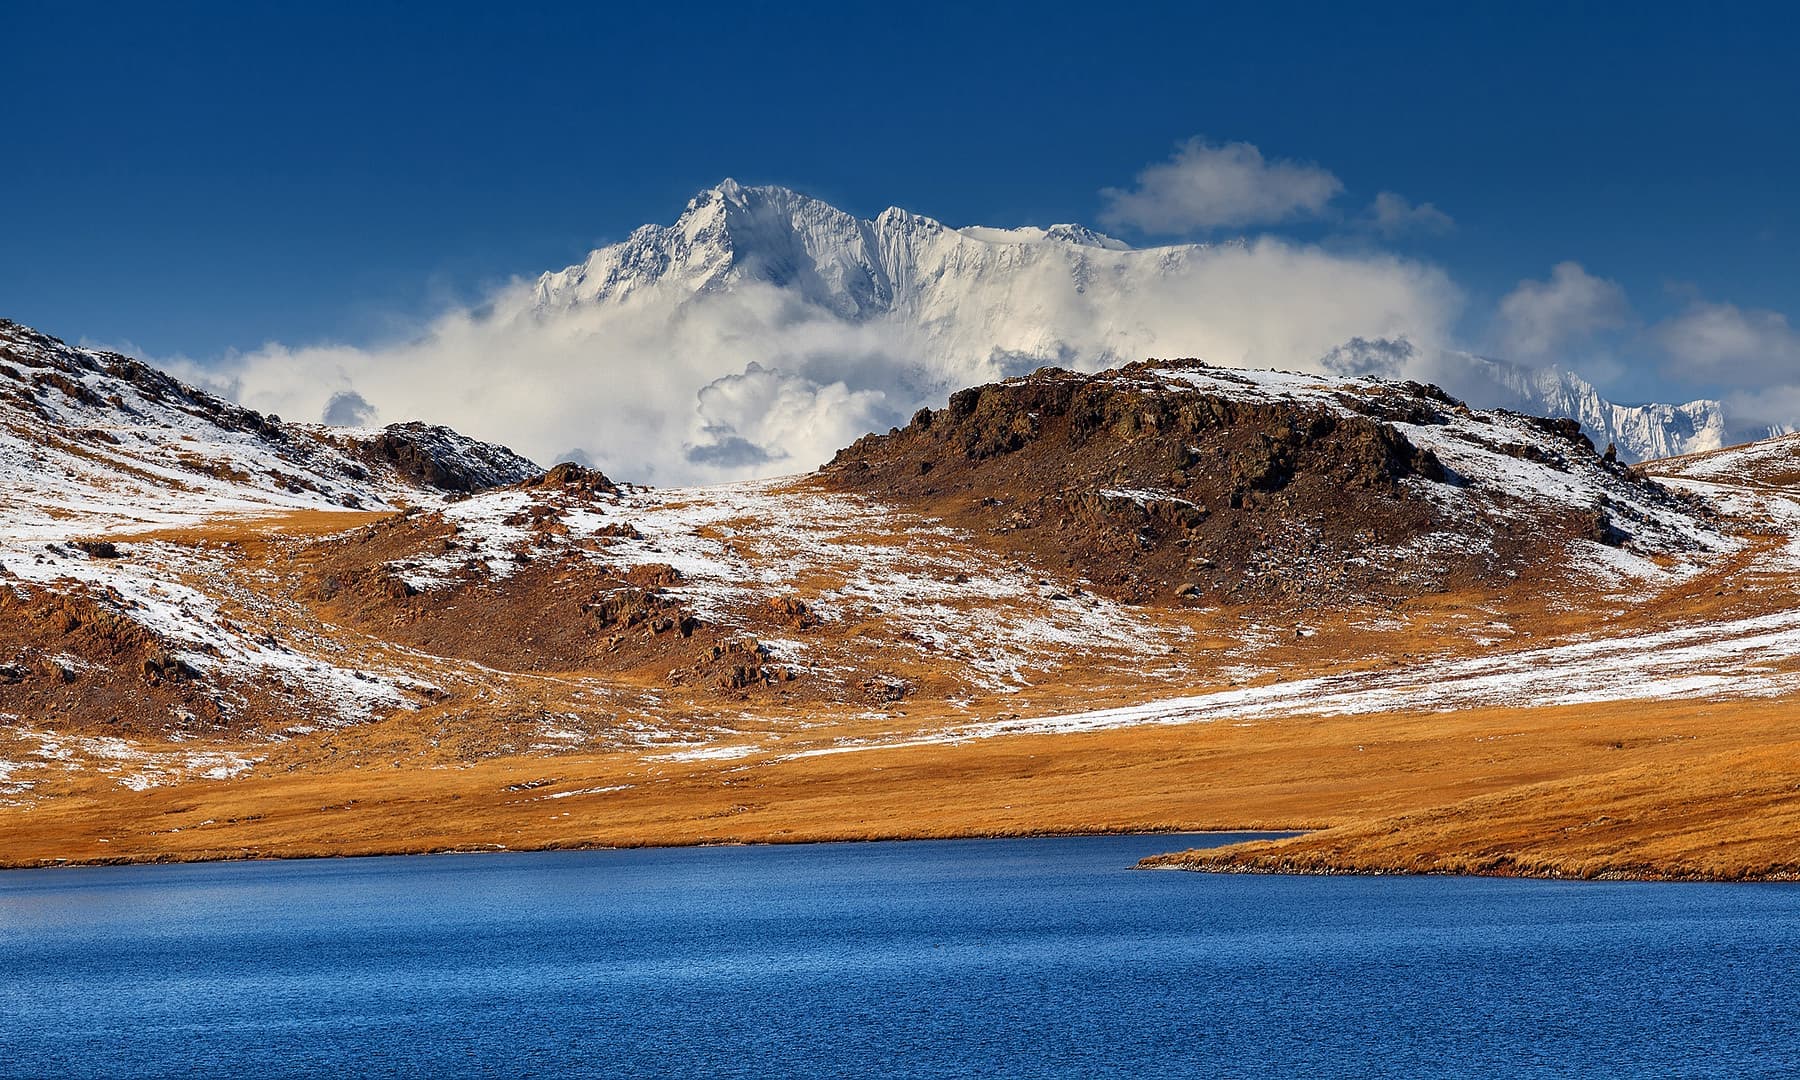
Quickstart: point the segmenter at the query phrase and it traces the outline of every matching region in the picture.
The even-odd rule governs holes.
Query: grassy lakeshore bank
[[[625,753],[499,758],[436,768],[377,766],[382,727],[333,734],[335,757],[321,761],[299,740],[243,777],[130,791],[104,779],[70,772],[66,788],[30,806],[0,809],[0,864],[8,867],[510,850],[1187,832],[1303,832],[1294,837],[1154,860],[1198,869],[1306,873],[1440,873],[1689,880],[1782,880],[1800,865],[1800,744],[1793,731],[1791,702],[1634,702],[1586,706],[1143,726],[1075,733],[1004,736],[964,743],[879,747],[812,756],[750,754],[723,760],[656,761]],[[369,740],[361,755],[345,744],[352,735]]]

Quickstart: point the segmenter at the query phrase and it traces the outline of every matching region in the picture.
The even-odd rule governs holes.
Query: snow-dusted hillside
[[[1598,510],[1605,522],[1643,555],[1667,556],[1677,552],[1727,550],[1731,545],[1697,507],[1669,500],[1661,490],[1640,483],[1630,470],[1610,469],[1579,442],[1556,438],[1536,419],[1503,411],[1475,411],[1381,379],[1342,379],[1284,373],[1175,368],[1165,374],[1208,391],[1250,401],[1305,403],[1333,409],[1343,415],[1382,415],[1414,444],[1431,452],[1445,468],[1447,481],[1433,491],[1462,517],[1489,517],[1507,531],[1542,528],[1532,520],[1550,511]],[[1396,397],[1418,411],[1405,415],[1383,399]],[[1578,552],[1593,555],[1605,546],[1593,541],[1577,544]]]
[[[1789,434],[1711,452],[1654,463],[1650,468],[1664,483],[1704,494],[1741,521],[1752,522],[1765,534],[1782,539],[1769,563],[1777,571],[1792,574],[1800,573],[1800,466],[1800,434]]]
[[[18,324],[0,319],[0,537],[52,539],[89,532],[190,523],[219,514],[283,509],[381,509],[442,493],[514,482],[539,471],[534,464],[505,449],[467,439],[445,428],[407,423],[373,431],[291,423],[231,404],[128,357],[73,347]]]
[[[1626,465],[1604,459],[1571,421],[1473,409],[1433,387],[1402,380],[1222,368],[1188,361],[1147,361],[1091,376],[1053,370],[957,393],[946,409],[920,413],[904,430],[859,439],[821,472],[830,484],[909,505],[927,505],[1003,547],[1082,569],[1095,588],[1145,602],[1180,587],[1187,596],[1269,600],[1299,609],[1337,609],[1360,600],[1578,576],[1591,586],[1665,582],[1736,547],[1703,502],[1670,493]]]
[[[77,348],[9,321],[0,320],[0,609],[0,719],[42,724],[89,712],[114,722],[144,714],[184,731],[229,719],[276,723],[277,716],[362,717],[402,707],[416,681],[392,670],[371,674],[366,653],[351,659],[288,600],[260,594],[227,528],[233,520],[309,510],[391,510],[403,505],[442,505],[448,496],[526,479],[541,470],[515,453],[430,425],[412,423],[371,430],[293,424],[231,404],[124,355]],[[225,529],[214,543],[183,544],[171,530]],[[34,677],[47,681],[76,708],[30,696]]]
[[[773,286],[799,311],[882,330],[897,364],[911,368],[886,395],[898,411],[964,384],[1017,375],[1046,363],[1089,371],[1153,355],[1194,355],[1228,365],[1331,368],[1324,345],[1298,337],[1272,344],[1224,337],[1195,312],[1194,291],[1229,292],[1235,285],[1231,258],[1246,245],[1175,245],[1142,250],[1075,224],[1044,229],[955,228],[894,207],[868,221],[783,187],[746,187],[729,180],[696,196],[673,226],[644,225],[623,242],[596,250],[582,263],[538,278],[533,296],[539,313]],[[1557,368],[1537,369],[1463,354],[1440,356],[1428,373],[1477,406],[1577,419],[1599,447],[1614,443],[1626,461],[1712,450],[1727,441],[1723,407],[1715,401],[1632,406],[1607,401],[1586,379]],[[1359,300],[1370,306],[1348,346],[1377,340],[1420,356],[1405,340],[1409,311],[1383,309],[1380,294]],[[832,374],[828,362],[821,371],[791,372],[819,381]]]

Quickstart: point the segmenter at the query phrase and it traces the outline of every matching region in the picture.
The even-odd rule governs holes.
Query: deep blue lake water
[[[1461,1076],[1776,1075],[1800,1072],[1800,887],[1422,879],[1240,877],[1129,870],[1144,855],[1228,838],[1128,837],[514,854],[0,872],[0,1075],[783,1076]]]

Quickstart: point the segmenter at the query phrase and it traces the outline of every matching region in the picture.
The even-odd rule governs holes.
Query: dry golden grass
[[[1172,854],[1146,861],[1151,866],[1232,872],[1465,874],[1668,880],[1800,880],[1800,739],[1673,760],[1652,760],[1611,771],[1549,780],[1436,806],[1368,819],[1286,840]]]
[[[414,741],[379,724],[299,741],[248,779],[128,792],[90,778],[28,811],[8,811],[0,835],[0,864],[375,854],[460,849],[820,841],[1127,831],[1324,828],[1305,837],[1190,856],[1183,864],[1225,869],[1512,873],[1739,878],[1791,874],[1800,864],[1800,743],[1791,702],[1624,705],[1145,727],[1080,734],[1022,736],[787,758],[759,754],[728,761],[656,761],[635,753],[494,758],[451,768],[419,767],[387,756]]]

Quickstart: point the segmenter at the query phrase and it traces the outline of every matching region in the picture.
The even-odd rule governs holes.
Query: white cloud
[[[1558,262],[1547,281],[1524,280],[1501,301],[1499,309],[1501,339],[1507,354],[1515,359],[1544,360],[1565,346],[1586,342],[1602,331],[1623,327],[1629,322],[1631,311],[1624,291],[1616,282],[1591,275],[1575,261]]]
[[[1369,208],[1368,216],[1371,226],[1383,235],[1392,237],[1410,233],[1440,235],[1454,231],[1455,225],[1453,218],[1431,203],[1412,204],[1409,200],[1393,192],[1384,191],[1379,193]]]
[[[1727,414],[1731,421],[1734,437],[1745,440],[1759,438],[1769,435],[1790,433],[1800,430],[1800,381],[1751,389],[1728,392],[1724,397]]]
[[[1729,387],[1725,394],[1728,412],[1741,423],[1788,431],[1800,420],[1800,333],[1783,313],[1761,309],[1743,309],[1730,303],[1696,302],[1683,313],[1656,326],[1653,335],[1666,355],[1665,370],[1669,376],[1687,381],[1722,383]]]
[[[662,484],[693,483],[806,471],[867,431],[884,429],[963,386],[1018,374],[1045,363],[1091,369],[1149,356],[1197,356],[1224,364],[1320,370],[1326,354],[1350,340],[1444,343],[1461,305],[1461,293],[1436,266],[1388,255],[1339,253],[1265,238],[1177,255],[1145,252],[1141,276],[1115,282],[1040,269],[1009,277],[925,323],[900,316],[853,322],[768,285],[750,282],[696,294],[658,285],[625,300],[540,310],[527,283],[511,283],[473,308],[448,311],[405,341],[374,347],[269,345],[198,373],[250,406],[296,419],[378,414],[383,421],[425,419],[511,446],[547,465],[576,449],[616,478]]]
[[[1733,381],[1758,386],[1781,381],[1800,381],[1800,331],[1795,331],[1784,314],[1767,310],[1744,310],[1733,304],[1702,302],[1656,327],[1655,336],[1672,360],[1673,374],[1694,378],[1730,377]]]
[[[1105,224],[1131,226],[1152,234],[1183,234],[1205,229],[1245,227],[1319,216],[1344,186],[1332,173],[1314,164],[1283,160],[1267,161],[1256,146],[1241,142],[1215,145],[1197,137],[1181,145],[1169,161],[1152,165],[1139,172],[1133,190],[1106,188],[1101,193],[1106,205],[1101,217]]]
[[[1323,356],[1353,338],[1404,340],[1435,345],[1446,341],[1462,296],[1444,272],[1431,265],[1384,254],[1342,255],[1265,236],[1247,245],[1223,247],[1189,266],[1184,273],[1166,276],[1136,299],[1128,297],[1116,319],[1139,329],[1119,352],[1132,360],[1146,355],[1193,356],[1228,365],[1320,370]]]
[[[1324,372],[1340,376],[1394,378],[1418,370],[1420,351],[1409,339],[1403,337],[1398,339],[1354,337],[1328,350],[1320,359],[1319,363]]]
[[[697,393],[699,415],[703,418],[703,440],[689,445],[686,455],[690,462],[727,468],[773,466],[780,472],[814,466],[878,424],[883,417],[886,393],[878,389],[851,390],[842,380],[822,386],[804,377],[766,368],[752,360],[741,373],[723,375],[704,386]]]
[[[514,282],[474,308],[446,312],[410,340],[369,348],[335,345],[290,347],[276,343],[230,359],[207,374],[246,405],[295,419],[343,419],[347,401],[391,421],[424,419],[508,445],[544,463],[582,453],[611,473],[642,482],[700,481],[804,470],[886,417],[880,385],[849,387],[840,379],[809,374],[839,364],[867,374],[892,364],[878,335],[819,311],[797,311],[775,288],[754,286],[699,298],[655,293],[618,306],[586,306],[553,313],[534,309],[529,285]]]

